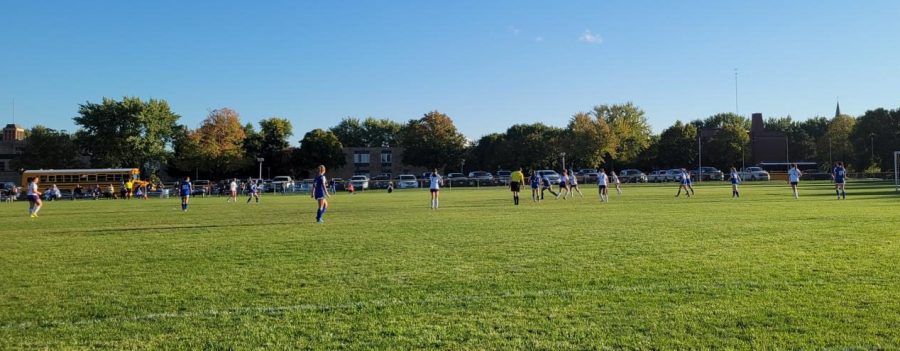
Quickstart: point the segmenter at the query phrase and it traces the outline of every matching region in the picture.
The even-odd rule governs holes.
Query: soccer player
[[[844,167],[842,162],[837,162],[833,170],[832,175],[835,185],[835,191],[838,199],[846,199],[845,185],[846,179],[846,170]]]
[[[524,183],[524,175],[520,166],[518,169],[510,174],[510,189],[513,194],[514,205],[519,205],[519,195],[521,187]]]
[[[608,202],[608,188],[607,190],[609,179],[603,168],[599,169],[597,174],[598,180],[598,190],[601,202]]]
[[[258,204],[260,199],[259,192],[259,180],[255,181],[251,181],[248,194],[248,199],[246,203],[249,203],[255,198],[257,204]]]
[[[582,198],[584,197],[578,186],[577,176],[576,175],[574,171],[575,170],[570,170],[569,183],[570,191],[572,194],[573,199],[574,197],[574,192],[577,191],[581,197]]]
[[[798,185],[801,177],[803,173],[799,170],[797,165],[795,162],[789,170],[788,169],[789,180],[793,195],[795,199],[799,199],[799,194]]]
[[[230,196],[229,200],[226,202],[236,203],[237,191],[238,188],[237,179],[232,179],[229,184]]]
[[[186,212],[188,208],[190,195],[192,194],[193,190],[192,184],[191,184],[189,176],[186,176],[183,181],[179,183],[179,188],[182,201],[182,208],[183,212]]]
[[[440,188],[443,184],[443,179],[439,174],[437,169],[435,168],[429,177],[430,188],[431,198],[431,209],[439,209],[439,196]]]
[[[690,191],[692,196],[695,195],[694,189],[692,186],[692,182],[691,173],[685,169],[683,167],[682,169],[682,179],[686,179],[687,183],[687,187]]]
[[[548,176],[544,175],[541,180],[542,184],[541,193],[541,200],[545,199],[544,198],[544,191],[548,191],[553,195],[557,197],[559,196],[559,194],[553,191],[552,188],[552,184]]]
[[[530,173],[530,183],[532,192],[532,196],[533,202],[537,201],[541,199],[538,194],[541,183],[541,179],[537,176],[534,170],[533,169]]]
[[[318,165],[318,174],[314,181],[314,187],[311,193],[312,197],[316,199],[318,203],[318,206],[316,218],[316,223],[324,223],[323,217],[328,207],[327,197],[331,197],[326,187],[327,181],[325,175],[326,169],[324,165]]]
[[[38,189],[39,177],[35,177],[28,179],[29,181],[27,191],[27,198],[29,202],[29,214],[30,218],[38,218],[38,213],[42,206],[41,196],[42,194]]]
[[[563,172],[560,178],[559,185],[559,192],[556,196],[557,201],[560,196],[562,196],[565,201],[571,193],[568,184],[569,179],[567,170],[563,170]],[[563,195],[563,191],[567,192]]]
[[[610,172],[610,179],[612,183],[613,183],[617,191],[617,195],[621,195],[622,193],[620,187],[620,182],[619,178],[614,170]]]
[[[687,197],[691,197],[691,192],[689,188],[690,181],[690,177],[686,170],[683,167],[681,170],[681,178],[679,184],[678,192],[675,197],[679,197],[682,189],[684,189],[685,193]]]
[[[741,181],[740,177],[735,167],[732,167],[730,173],[730,180],[732,188],[732,197],[740,197],[738,189],[738,185]]]

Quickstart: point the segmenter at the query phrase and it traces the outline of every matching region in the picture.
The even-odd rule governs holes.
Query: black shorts
[[[521,187],[520,183],[518,182],[511,182],[510,185],[511,191],[514,192],[519,192]]]
[[[433,193],[438,193],[439,191],[439,189],[430,189],[430,192]]]
[[[799,182],[790,182],[790,185],[795,186],[799,184]]]
[[[602,190],[607,188],[607,186],[605,185],[599,185],[598,191],[599,190],[601,190],[602,192]]]

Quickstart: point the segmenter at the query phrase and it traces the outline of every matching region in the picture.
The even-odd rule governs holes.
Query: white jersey
[[[569,177],[569,184],[572,185],[577,185],[578,183],[575,175],[574,174],[570,176]]]
[[[429,178],[430,184],[430,189],[438,190],[442,184],[442,178],[440,175],[436,174],[432,174]]]
[[[608,177],[606,173],[598,173],[598,185],[601,186],[607,186],[608,184]]]
[[[616,173],[613,172],[611,176],[611,179],[614,184],[619,184],[620,182],[618,177]]]
[[[233,191],[237,191],[237,183],[234,181],[232,181],[229,186],[230,186],[230,191],[235,192]]]
[[[799,169],[795,168],[791,168],[788,172],[789,176],[789,181],[792,182],[799,182],[800,178],[800,173]]]
[[[28,184],[27,195],[31,196],[32,195],[36,195],[38,192],[38,187],[37,183],[33,182],[32,182]]]

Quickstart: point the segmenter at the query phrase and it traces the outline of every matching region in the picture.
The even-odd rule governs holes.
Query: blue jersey
[[[833,174],[835,182],[838,183],[844,183],[845,181],[846,172],[844,167],[835,167],[833,170]]]
[[[731,172],[730,176],[731,180],[731,184],[737,184],[740,182],[740,178],[737,172]]]
[[[542,179],[543,186],[545,187],[549,187],[551,186],[551,182],[549,178],[550,177],[544,176]]]
[[[181,196],[190,195],[191,189],[191,183],[187,181],[182,181],[179,186],[180,188],[180,193],[183,195]]]
[[[540,178],[539,178],[536,176],[532,176],[531,179],[531,186],[534,190],[535,189],[539,188],[540,184]]]
[[[326,197],[326,190],[325,188],[326,180],[324,175],[318,175],[314,180],[314,197],[317,199],[321,199]]]
[[[250,194],[255,194],[258,190],[258,186],[256,183],[252,183],[250,186],[249,191]]]

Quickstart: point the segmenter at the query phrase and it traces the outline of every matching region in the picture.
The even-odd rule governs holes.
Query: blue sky
[[[678,119],[689,120],[735,110],[734,71],[738,69],[740,114],[760,112],[767,116],[832,116],[838,96],[843,112],[856,115],[877,107],[900,108],[900,1],[468,1],[151,1],[2,1],[0,20],[0,116],[5,124],[12,120],[12,102],[15,98],[16,122],[28,127],[38,124],[72,131],[78,104],[107,97],[133,96],[166,99],[187,126],[197,127],[210,108],[230,107],[238,111],[246,123],[277,115],[293,121],[296,142],[308,130],[333,126],[345,116],[390,118],[402,122],[436,109],[449,114],[463,133],[474,139],[517,123],[542,122],[563,127],[572,115],[598,104],[632,102],[643,108],[657,133]]]

